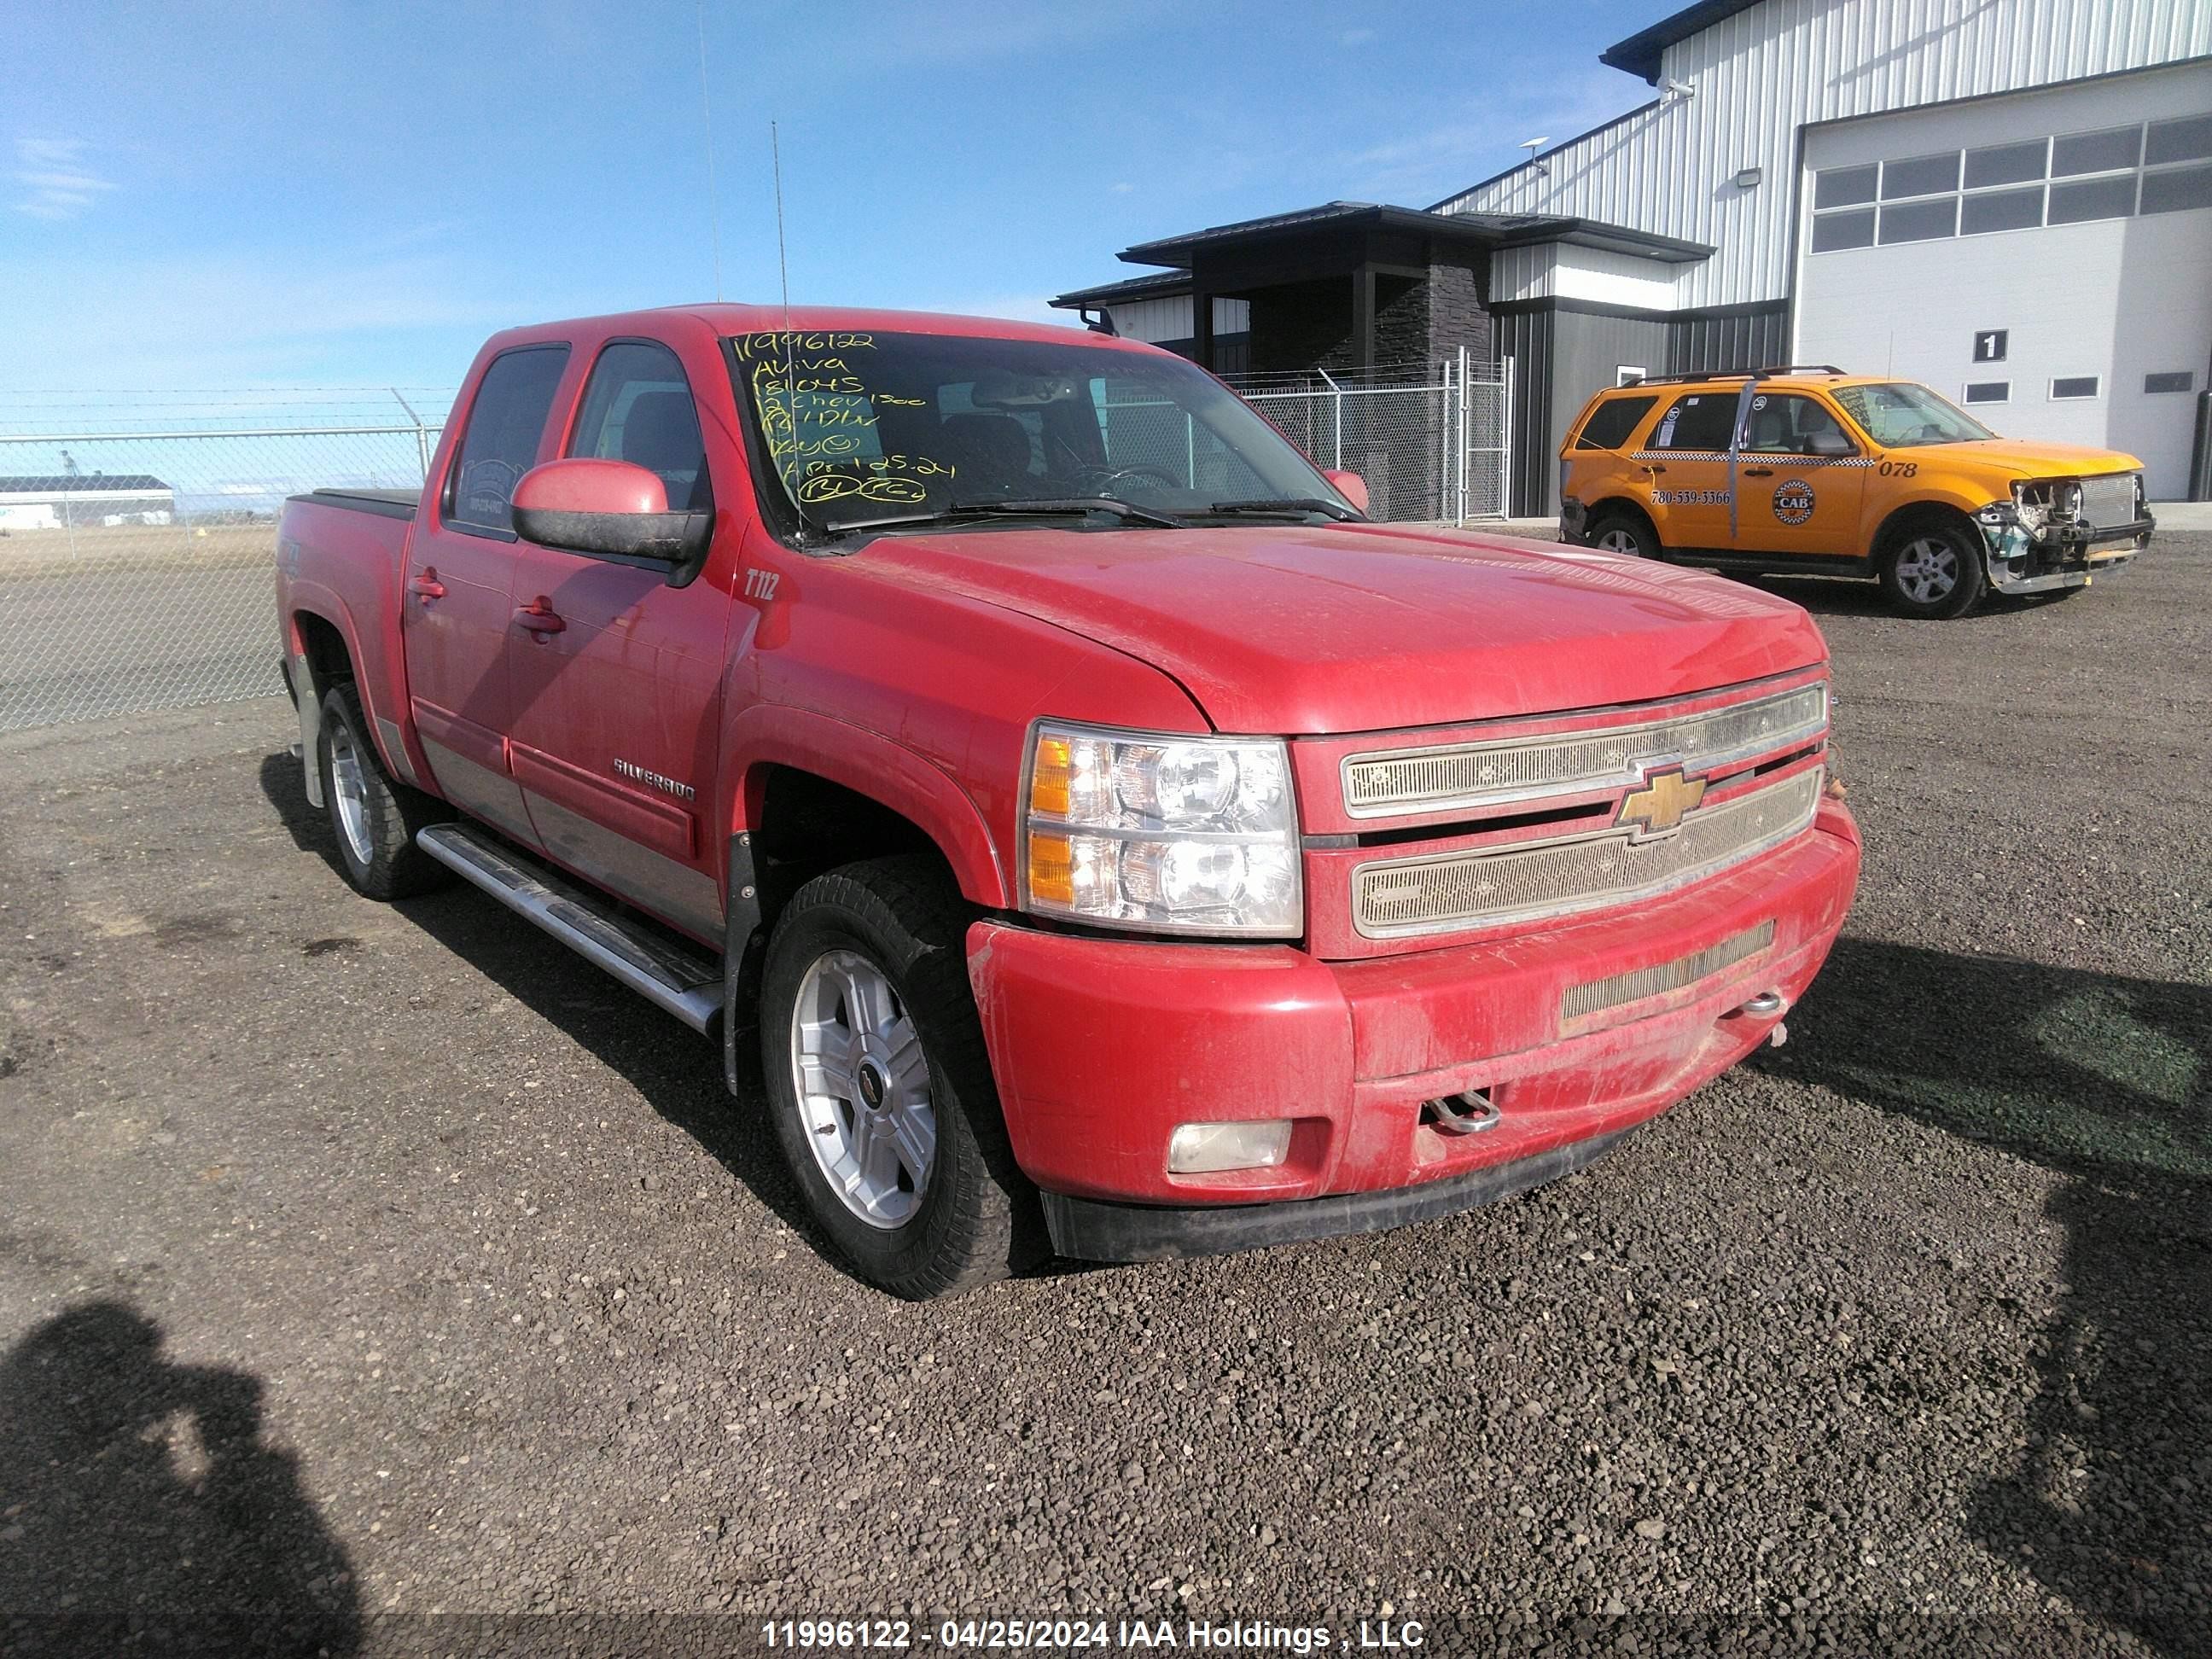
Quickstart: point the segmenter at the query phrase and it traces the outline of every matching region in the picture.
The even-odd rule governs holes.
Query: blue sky
[[[0,391],[456,383],[483,334],[513,322],[712,297],[715,287],[694,0],[531,5],[228,3],[71,4],[11,8],[9,88],[0,120]],[[793,299],[1041,316],[1048,294],[1133,272],[1112,256],[1131,242],[1341,197],[1425,205],[1516,160],[1522,139],[1565,137],[1649,97],[1641,82],[1596,64],[1598,51],[1674,9],[1665,3],[1334,6],[1295,3],[744,3],[706,5],[724,295],[771,301],[778,289],[768,123],[781,124]]]

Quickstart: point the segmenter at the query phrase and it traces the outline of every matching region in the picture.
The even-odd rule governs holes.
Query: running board
[[[695,1030],[710,1035],[722,1011],[723,987],[720,968],[609,913],[604,902],[586,895],[483,832],[461,823],[445,823],[424,828],[416,838],[422,850]]]

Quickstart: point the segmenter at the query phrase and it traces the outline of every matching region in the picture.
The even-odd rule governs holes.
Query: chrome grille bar
[[[1363,818],[1481,807],[1612,787],[1633,787],[1656,764],[1679,764],[1696,773],[1820,736],[1827,726],[1827,684],[1818,682],[1783,693],[1699,714],[1560,735],[1353,754],[1342,762],[1343,793],[1347,815]]]
[[[1772,785],[1686,815],[1677,832],[1638,842],[1629,829],[1496,850],[1458,853],[1364,863],[1352,872],[1354,927],[1364,938],[1393,938],[1563,915],[1661,893],[1736,865],[1800,833],[1813,823],[1825,774],[1817,766]]]

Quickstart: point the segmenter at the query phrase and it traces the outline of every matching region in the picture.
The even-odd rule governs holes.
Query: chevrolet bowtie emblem
[[[1686,814],[1699,804],[1707,787],[1705,778],[1690,779],[1678,768],[1653,775],[1643,788],[1625,798],[1616,823],[1636,830],[1633,839],[1670,832],[1678,828]]]

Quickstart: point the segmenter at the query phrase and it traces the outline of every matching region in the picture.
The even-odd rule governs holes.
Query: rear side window
[[[569,347],[562,344],[520,349],[503,354],[489,367],[474,400],[453,477],[446,517],[456,527],[513,534],[512,502],[515,485],[533,464],[552,400],[568,360]]]
[[[1577,441],[1577,449],[1620,450],[1657,399],[1655,396],[1618,398],[1601,403],[1586,421]]]
[[[594,364],[568,452],[571,455],[623,460],[645,468],[660,477],[672,512],[713,510],[696,405],[678,359],[665,345],[647,341],[619,341],[608,345]]]
[[[1650,449],[1720,453],[1729,450],[1739,395],[1735,391],[1690,393],[1679,398],[1665,413],[1646,444]]]

